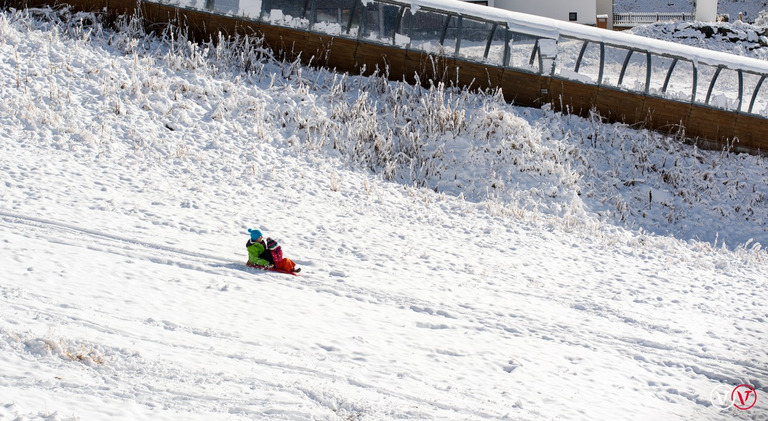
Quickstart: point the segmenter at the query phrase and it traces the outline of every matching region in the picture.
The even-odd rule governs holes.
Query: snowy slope
[[[65,23],[48,11],[39,19],[4,12],[0,17],[0,338],[0,419],[291,419],[377,420],[400,419],[764,419],[768,412],[767,323],[768,269],[765,251],[749,239],[766,242],[764,192],[768,166],[763,158],[698,151],[643,131],[503,104],[497,98],[409,87],[373,78],[345,77],[257,57],[269,54],[257,48],[203,50],[178,39],[131,38],[127,25],[120,34],[89,24],[89,14]],[[285,253],[305,269],[301,278],[252,271],[243,266],[247,227],[258,227],[281,240]],[[717,408],[709,398],[716,387],[753,384],[761,400],[749,411]]]
[[[768,28],[738,22],[734,23],[671,22],[661,22],[654,24],[635,27],[630,32],[637,35],[697,47],[755,58],[762,60],[768,60]]]

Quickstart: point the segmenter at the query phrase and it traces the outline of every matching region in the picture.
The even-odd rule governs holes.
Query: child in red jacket
[[[271,258],[274,263],[275,268],[285,271],[290,272],[300,272],[301,269],[296,267],[296,264],[290,259],[283,256],[282,249],[278,242],[270,238],[268,238],[266,242],[267,250],[271,255]]]
[[[250,239],[246,244],[249,257],[247,265],[253,267],[269,268],[273,267],[286,272],[293,272],[297,273],[301,271],[292,260],[283,256],[282,249],[276,240],[270,238],[264,239],[260,230],[255,230],[249,229]]]

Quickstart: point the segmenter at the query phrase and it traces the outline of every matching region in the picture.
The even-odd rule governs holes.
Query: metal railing
[[[138,0],[5,0],[20,7],[56,4],[63,1],[84,11],[105,11],[112,14],[139,14],[149,26],[183,19],[197,39],[203,40],[220,33],[259,33],[268,46],[346,72],[374,73],[373,69],[391,69],[390,78],[414,82],[449,81],[459,87],[500,88],[506,98],[519,104],[537,107],[547,103],[562,111],[586,114],[596,110],[608,120],[640,125],[668,133],[683,134],[691,139],[703,139],[718,147],[739,138],[741,151],[768,151],[768,62],[639,36],[451,0]]]
[[[444,0],[266,0],[157,0],[151,2],[190,8],[338,37],[450,57],[462,60],[574,81],[585,84],[618,89],[664,99],[768,117],[768,62],[610,31],[492,8]],[[626,22],[643,22],[678,18],[693,19],[691,14],[651,14],[627,14]]]
[[[632,27],[640,25],[644,25],[662,21],[692,21],[696,18],[693,13],[614,13],[613,18],[613,22],[614,26],[623,27]]]

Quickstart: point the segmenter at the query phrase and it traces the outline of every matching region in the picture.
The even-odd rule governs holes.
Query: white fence
[[[648,24],[661,21],[694,21],[694,13],[614,13],[614,26],[625,27],[631,27]]]

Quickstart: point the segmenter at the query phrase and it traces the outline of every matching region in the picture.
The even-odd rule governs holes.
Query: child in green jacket
[[[267,245],[260,230],[256,229],[257,230],[248,229],[251,238],[247,241],[246,246],[248,253],[248,261],[246,265],[256,267],[270,267],[274,266],[274,262],[270,260],[272,254],[267,252]]]
[[[298,273],[301,269],[296,267],[295,263],[290,259],[283,257],[281,246],[274,240],[270,238],[264,239],[260,230],[255,230],[249,229],[250,237],[246,244],[246,247],[249,255],[247,265],[252,267],[267,268],[274,268],[286,272],[294,272]]]

